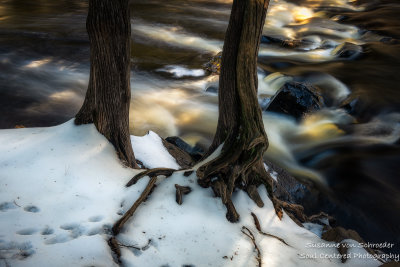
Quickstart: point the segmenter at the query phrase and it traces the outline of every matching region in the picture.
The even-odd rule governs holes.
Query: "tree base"
[[[237,222],[240,217],[231,199],[233,192],[237,189],[245,191],[252,200],[256,203],[258,207],[263,207],[264,203],[261,198],[258,192],[257,187],[261,185],[265,185],[269,196],[273,204],[277,216],[281,219],[283,215],[281,202],[273,195],[272,188],[272,178],[266,171],[263,165],[262,158],[252,161],[248,164],[238,164],[238,160],[226,153],[224,153],[225,156],[222,155],[216,159],[202,166],[197,170],[198,182],[199,185],[206,188],[210,187],[213,189],[215,196],[220,197],[227,209],[226,218],[231,222]]]

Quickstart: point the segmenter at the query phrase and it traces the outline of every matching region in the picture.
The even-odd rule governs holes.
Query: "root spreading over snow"
[[[122,167],[111,145],[98,133],[93,125],[76,126],[70,121],[59,126],[47,128],[0,130],[0,266],[115,266],[110,248],[107,243],[111,233],[111,227],[134,203],[150,180],[146,177],[127,189],[125,185],[138,171]],[[306,229],[298,226],[286,215],[280,220],[276,217],[274,209],[265,189],[260,186],[259,191],[265,204],[263,208],[257,207],[243,191],[234,192],[233,201],[241,216],[239,222],[234,224],[228,222],[225,217],[226,210],[219,198],[214,198],[211,190],[197,186],[195,172],[186,178],[180,171],[167,178],[159,178],[153,193],[138,209],[117,237],[121,248],[123,264],[127,266],[257,266],[259,253],[263,266],[333,266],[342,265],[341,260],[334,256],[339,254],[333,243],[321,240],[318,236]],[[176,162],[167,152],[158,136],[154,132],[144,137],[132,137],[136,157],[149,167],[179,168]],[[344,265],[351,266],[379,266],[379,262],[368,258],[365,249],[351,247],[347,253],[355,253]],[[183,205],[178,205],[175,200],[176,184],[191,187],[191,192],[183,197]],[[275,238],[264,235],[257,230],[252,213],[259,219],[261,231],[282,238],[288,245]],[[349,240],[349,244],[357,244],[356,242]]]

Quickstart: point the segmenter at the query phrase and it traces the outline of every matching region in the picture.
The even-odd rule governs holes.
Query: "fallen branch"
[[[121,255],[121,251],[117,240],[115,237],[111,237],[108,241],[108,244],[111,249],[111,250],[115,256],[114,259],[116,263],[121,264],[121,260],[120,259]]]
[[[180,206],[183,202],[183,195],[189,194],[192,191],[190,187],[188,186],[181,186],[177,184],[175,184],[176,192],[176,201]]]
[[[167,177],[171,176],[173,173],[173,172],[177,171],[177,170],[169,168],[153,168],[155,169],[150,169],[142,172],[134,176],[126,185],[126,187],[128,187],[135,184],[142,178],[146,176],[148,176],[151,178],[156,177],[160,175],[163,175]]]
[[[257,253],[256,258],[256,259],[258,262],[258,267],[261,267],[262,265],[262,261],[261,252],[259,248],[256,243],[255,238],[252,232],[247,227],[243,226],[241,232],[242,230],[242,233],[249,237],[251,239]],[[245,231],[246,229],[247,233]]]
[[[119,233],[126,222],[134,213],[139,206],[147,197],[151,192],[157,180],[157,176],[151,178],[148,184],[145,189],[140,196],[129,210],[115,223],[112,229],[113,232],[115,236]]]
[[[276,239],[280,241],[285,244],[285,245],[290,246],[285,240],[277,236],[267,233],[263,232],[261,229],[261,227],[258,219],[256,215],[252,212],[251,211],[252,218],[253,216],[255,226],[259,233],[265,236],[271,237]]]

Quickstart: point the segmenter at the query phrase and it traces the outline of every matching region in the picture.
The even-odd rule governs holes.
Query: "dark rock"
[[[360,243],[360,244],[364,244],[366,243],[356,231],[349,229],[347,230],[342,227],[336,227],[328,230],[322,234],[322,239],[326,240],[327,241],[332,241],[341,244],[343,240],[347,239],[351,239],[356,241]],[[338,249],[339,253],[343,255],[347,255],[347,247],[343,245],[342,245],[338,247]],[[372,255],[381,254],[381,252],[380,251],[376,251],[371,248],[367,246],[366,245],[365,250]],[[346,257],[342,258],[342,262],[346,261]]]
[[[323,212],[318,213],[320,214],[316,214],[308,217],[308,221],[312,223],[323,225],[327,225],[331,226],[335,224],[336,224],[336,219],[333,217]]]
[[[346,42],[338,46],[332,51],[332,55],[342,59],[350,59],[348,60],[354,59],[361,55],[361,54],[363,51],[362,47],[352,43]]]
[[[200,148],[196,146],[194,147],[191,146],[179,137],[175,136],[171,136],[173,137],[167,137],[165,140],[169,143],[179,148],[189,155],[193,159],[191,160],[197,161],[201,159],[204,153],[204,151]]]
[[[272,190],[274,195],[281,203],[282,207],[291,219],[297,224],[301,227],[303,227],[302,223],[308,222],[308,218],[304,212],[304,207],[301,205],[295,204],[300,202],[300,201],[308,191],[306,186],[301,183],[287,172],[283,169],[269,161],[265,161],[266,166],[266,170],[269,175],[273,174],[276,176],[276,180],[271,177],[272,186]]]
[[[347,111],[349,114],[354,116],[355,115],[362,113],[365,108],[366,108],[366,104],[362,102],[360,98],[355,96],[353,96],[351,95],[343,101],[340,105],[340,107]]]
[[[304,207],[298,204],[296,204],[285,202],[281,202],[281,205],[282,207],[288,215],[295,223],[301,227],[303,227],[303,225],[301,225],[307,221],[307,217],[304,212]]]
[[[206,88],[206,92],[213,93],[217,94],[218,92],[218,87],[213,85],[210,86]]]
[[[339,226],[331,229],[327,231],[322,234],[322,239],[323,239],[327,241],[332,241],[338,243],[339,243],[346,239],[352,239],[360,243],[365,243],[364,241],[356,231],[352,230],[351,229],[347,230],[342,227]]]
[[[322,234],[322,239],[326,240],[327,241],[332,241],[337,243],[341,243],[343,240],[348,239],[352,239],[360,243],[365,243],[358,233],[353,230],[347,230],[342,227],[337,227],[330,229]],[[341,244],[338,248],[339,253],[344,256],[347,254],[348,249],[345,245]],[[341,257],[342,262],[344,262],[348,259],[345,257]]]
[[[261,43],[267,44],[276,43],[280,44],[284,42],[283,41],[282,39],[269,36],[263,35],[261,39]]]
[[[296,119],[300,119],[306,114],[320,109],[325,106],[324,101],[322,97],[315,87],[301,83],[293,82],[289,82],[284,84],[273,97],[265,110],[267,111],[281,113],[295,117]]]
[[[280,200],[292,203],[299,203],[300,201],[308,192],[307,186],[300,182],[286,171],[278,166],[269,161],[265,160],[265,164],[267,165],[268,169],[268,173],[276,172],[277,180],[272,179],[272,189],[275,196]]]
[[[181,168],[185,169],[190,168],[193,164],[194,163],[193,159],[190,154],[189,154],[178,146],[163,139],[162,140],[163,144],[171,155],[173,157],[174,157],[177,162],[180,166]]]

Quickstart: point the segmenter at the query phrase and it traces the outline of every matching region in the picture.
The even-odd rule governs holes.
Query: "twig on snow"
[[[252,218],[253,216],[255,226],[259,233],[265,236],[271,237],[276,239],[288,246],[290,246],[285,240],[277,236],[267,233],[263,232],[261,229],[259,221],[256,215],[252,212],[251,211]]]
[[[256,243],[255,238],[253,234],[250,229],[246,228],[248,227],[243,226],[241,232],[247,236],[251,239],[257,253],[256,258],[256,259],[258,263],[258,267],[261,267],[262,265],[262,261],[261,252],[259,248]],[[247,234],[246,232],[247,230]]]
[[[133,214],[140,205],[147,197],[151,192],[154,186],[155,186],[155,182],[157,181],[157,177],[152,177],[149,182],[145,189],[140,196],[128,211],[115,223],[112,229],[114,235],[118,235],[124,225]]]

